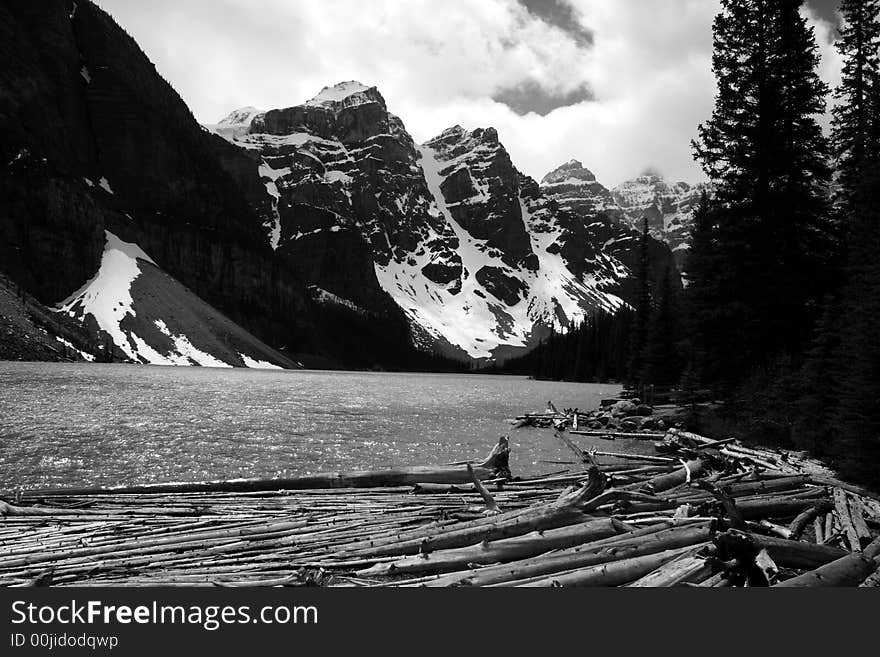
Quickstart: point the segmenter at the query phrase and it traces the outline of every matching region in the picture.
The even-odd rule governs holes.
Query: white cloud
[[[571,0],[583,25],[593,33],[592,47],[579,46],[570,35],[537,19],[514,0],[458,0],[441,3],[430,0],[298,0],[294,1],[199,0],[98,0],[133,36],[202,122],[215,122],[234,108],[251,105],[265,109],[294,105],[315,95],[323,86],[351,79],[377,86],[418,142],[426,140],[456,122],[468,128],[495,126],[518,168],[537,178],[572,156],[583,161],[605,184],[615,185],[651,164],[675,179],[695,180],[702,177],[689,145],[698,124],[711,114],[715,86],[710,68],[712,19],[719,6],[717,0]],[[521,116],[491,98],[498,90],[530,80],[539,80],[547,91],[563,94],[589,83],[596,99],[556,110],[543,117],[533,114]]]
[[[832,91],[840,84],[842,75],[843,59],[834,44],[836,37],[837,30],[836,26],[818,16],[817,12],[806,8],[801,11],[807,18],[810,25],[814,28],[821,58],[819,69],[819,75],[830,87]],[[835,105],[833,93],[828,96],[827,111],[821,122],[827,134],[830,130],[831,108]]]

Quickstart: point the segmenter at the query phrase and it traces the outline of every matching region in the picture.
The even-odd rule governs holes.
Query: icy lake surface
[[[511,466],[514,474],[541,474],[568,467],[546,462],[571,460],[571,455],[549,429],[512,429],[509,419],[522,413],[542,410],[550,399],[559,407],[594,408],[601,398],[616,396],[618,386],[533,381],[518,377],[311,371],[281,371],[120,365],[0,362],[0,488],[113,484],[281,476],[319,472],[447,463],[485,456],[501,434],[511,434],[512,446]],[[612,442],[575,437],[580,445],[608,451],[649,451],[650,443],[620,440]]]

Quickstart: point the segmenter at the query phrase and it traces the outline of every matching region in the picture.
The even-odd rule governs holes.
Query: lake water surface
[[[566,468],[545,461],[571,460],[571,455],[548,429],[512,429],[510,419],[522,413],[543,410],[548,400],[562,407],[594,408],[601,398],[618,395],[619,386],[531,381],[524,377],[316,371],[278,371],[93,364],[25,363],[0,362],[0,489],[281,476],[319,472],[447,463],[486,455],[501,434],[510,434],[512,445],[511,467],[514,474],[538,474]],[[591,441],[578,436],[578,444],[616,451],[642,451],[630,441]]]

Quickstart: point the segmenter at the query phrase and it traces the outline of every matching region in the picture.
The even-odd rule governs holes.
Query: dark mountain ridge
[[[544,195],[537,183],[517,171],[493,128],[468,131],[456,126],[423,145],[416,145],[376,88],[352,82],[328,87],[304,104],[265,112],[244,108],[208,131],[197,123],[186,105],[125,31],[91,1],[50,0],[0,5],[0,177],[0,269],[46,307],[55,307],[79,290],[83,303],[69,310],[92,328],[99,343],[109,334],[127,357],[146,361],[138,347],[150,334],[149,352],[173,361],[186,359],[187,344],[240,365],[235,345],[257,350],[241,356],[288,367],[294,361],[317,366],[409,368],[461,367],[430,354],[469,359],[499,358],[530,346],[552,325],[563,326],[598,308],[616,308],[630,300],[635,232],[604,219],[587,221]],[[93,286],[111,279],[113,266],[124,267],[133,277],[122,301]],[[220,319],[195,328],[186,324],[222,315],[256,337],[240,342]],[[185,313],[180,305],[189,293],[209,304],[203,313]],[[659,273],[672,256],[659,242],[653,248]],[[133,322],[112,309],[128,306]],[[165,309],[149,299],[168,298]],[[186,348],[169,352],[169,340]]]

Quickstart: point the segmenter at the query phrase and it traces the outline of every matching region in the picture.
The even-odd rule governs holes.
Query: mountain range
[[[600,309],[612,311],[633,300],[639,217],[649,217],[651,279],[674,274],[689,211],[700,189],[647,175],[608,191],[575,160],[547,175],[540,184],[517,170],[494,129],[453,127],[418,145],[375,87],[351,81],[331,86],[299,105],[265,111],[243,107],[213,126],[200,126],[178,94],[158,73],[134,41],[106,13],[87,0],[48,0],[0,7],[0,128],[0,271],[30,302],[21,310],[75,323],[85,330],[56,335],[55,323],[10,322],[6,344],[55,337],[68,355],[155,363],[272,367],[314,366],[442,369],[458,361],[500,360],[532,346],[553,327],[562,328]]]
[[[562,208],[579,214],[587,218],[602,214],[636,230],[642,231],[644,219],[648,220],[649,233],[654,238],[667,244],[674,252],[679,270],[683,267],[688,245],[692,215],[703,193],[711,190],[707,183],[693,184],[682,182],[669,183],[658,171],[648,169],[635,178],[609,189],[597,181],[595,175],[574,158],[543,177],[541,187],[545,195],[556,200]]]

